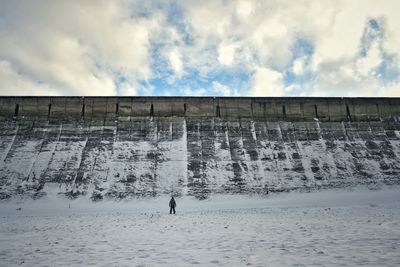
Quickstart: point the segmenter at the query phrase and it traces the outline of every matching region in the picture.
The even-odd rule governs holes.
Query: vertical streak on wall
[[[41,184],[45,184],[46,182],[52,180],[50,179],[46,179],[48,178],[48,174],[50,170],[50,166],[53,161],[55,154],[57,150],[57,146],[59,146],[63,128],[63,124],[61,123],[58,130],[57,137],[57,141],[53,142],[52,147],[52,148],[49,160],[41,178],[40,177],[40,182]]]
[[[45,140],[47,140],[47,134],[46,136],[47,131],[43,131],[43,128],[42,130],[42,136],[40,140],[40,147],[38,151],[37,152],[36,156],[32,159],[32,163],[29,168],[27,179],[27,181],[31,181],[34,176],[35,178],[36,176],[36,174],[32,172],[32,170],[36,162],[39,158],[39,156],[42,150]],[[33,177],[31,177],[32,175]]]
[[[8,147],[1,162],[1,163],[5,162],[9,153],[12,148],[12,147],[14,144],[16,137],[18,134],[19,128],[19,124],[17,123],[16,129],[9,146]]]
[[[88,141],[88,137],[86,137],[83,147],[80,154],[79,155],[79,164],[75,174],[74,178],[72,182],[72,191],[76,191],[79,185],[82,181],[83,176],[82,172],[81,171],[83,163],[83,158],[84,152],[86,149],[86,148]],[[80,175],[82,174],[82,176]],[[78,186],[76,185],[78,184]]]
[[[49,120],[51,113],[51,104],[49,104],[48,107],[47,120]]]
[[[184,164],[186,168],[184,171],[184,180],[182,186],[182,193],[183,195],[187,195],[188,191],[188,167],[189,161],[188,161],[187,140],[187,126],[186,119],[184,116],[183,121],[183,128],[182,143],[184,148],[183,153],[185,153],[185,157],[184,158],[185,160],[185,164]],[[186,111],[186,103],[185,105],[185,113]]]
[[[154,183],[157,183],[158,177],[158,173],[157,175],[158,169],[158,164],[160,155],[159,154],[159,128],[160,128],[158,124],[159,123],[158,120],[157,121],[154,125],[155,125],[155,148],[154,167]],[[153,104],[151,104],[151,111],[152,109],[150,116],[154,116],[154,113]]]
[[[280,136],[279,143],[279,144],[283,149],[282,153],[283,152],[285,156],[285,161],[287,170],[291,170],[293,169],[293,165],[291,161],[290,160],[288,152],[288,141],[289,141],[286,129],[285,130],[286,127],[285,122],[277,122]],[[286,175],[285,173],[282,173],[284,177],[289,177],[288,173],[286,171]]]
[[[251,130],[252,137],[256,151],[256,156],[253,156],[253,158],[250,158],[253,162],[255,158],[255,166],[253,166],[254,173],[253,176],[253,180],[255,183],[255,184],[259,182],[259,180],[261,180],[264,175],[263,174],[263,166],[261,161],[260,158],[261,155],[258,141],[257,134],[257,133],[254,120],[252,119],[250,122],[251,127],[250,132]],[[260,186],[259,183],[258,186]]]
[[[201,118],[199,127],[197,127],[197,133],[200,145],[200,181],[201,185],[206,184],[205,181],[205,173],[204,168],[205,164],[204,159],[204,149],[202,132],[203,126],[203,118],[202,120]]]
[[[115,145],[118,133],[118,127],[119,126],[115,125],[112,130],[113,134],[111,141],[113,143],[110,145],[111,151],[110,155],[107,156],[106,160],[106,164],[108,168],[107,169],[106,176],[105,180],[108,181],[111,179],[110,176],[111,169],[114,153]]]
[[[15,106],[14,117],[18,117],[19,111],[19,104],[16,104]]]

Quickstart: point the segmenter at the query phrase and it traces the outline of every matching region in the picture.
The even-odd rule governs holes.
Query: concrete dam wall
[[[363,185],[375,187],[400,184],[400,98],[273,98],[181,97],[0,97],[0,199],[6,199],[17,195],[39,198],[50,192],[56,192],[72,198],[84,195],[96,200],[104,198],[121,198],[150,197],[162,194],[189,195],[203,199],[214,193],[266,194],[272,192],[344,187]]]

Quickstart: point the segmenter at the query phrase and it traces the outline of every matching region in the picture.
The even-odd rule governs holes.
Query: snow
[[[89,197],[70,200],[50,192],[39,200],[33,201],[29,198],[19,199],[15,198],[0,203],[0,266],[138,266],[186,266],[190,265],[205,266],[309,266],[313,265],[336,266],[395,266],[400,264],[400,188],[394,187],[380,190],[369,190],[362,188],[347,190],[328,190],[310,193],[292,193],[271,194],[266,197],[243,195],[213,195],[203,202],[187,196],[177,198],[177,215],[168,214],[168,196],[117,201],[91,202]]]
[[[138,196],[159,196],[173,192],[177,195],[195,196],[200,199],[208,198],[210,194],[235,192],[247,194],[299,190],[312,190],[324,188],[339,188],[363,185],[375,186],[400,185],[400,142],[396,123],[383,121],[375,122],[274,122],[242,118],[235,120],[217,118],[163,117],[147,118],[133,117],[128,121],[119,121],[111,126],[84,123],[44,124],[29,122],[0,122],[0,199],[6,199],[22,193],[36,199],[46,195],[48,186],[54,183],[59,185],[59,192],[74,197],[89,195],[95,200],[108,199],[134,198]]]

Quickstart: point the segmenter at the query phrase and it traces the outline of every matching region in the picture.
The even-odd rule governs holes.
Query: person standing
[[[175,211],[176,203],[174,199],[174,197],[172,197],[169,203],[170,210],[170,214],[172,214],[172,211],[175,215]]]

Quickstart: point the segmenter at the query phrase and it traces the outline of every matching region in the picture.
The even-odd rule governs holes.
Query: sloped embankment
[[[48,117],[44,120],[18,116],[0,120],[0,199],[6,199],[16,195],[31,196],[38,199],[51,190],[72,197],[83,195],[89,196],[94,200],[105,198],[122,198],[155,196],[161,194],[192,195],[200,199],[206,198],[210,193],[257,193],[266,194],[270,192],[342,187],[361,185],[391,185],[400,183],[400,123],[393,119],[383,119],[359,121],[343,120],[293,120],[282,118],[222,116],[218,105],[215,116],[191,116],[187,114],[170,116],[158,116],[154,113],[152,104],[149,116],[121,116],[106,120],[88,120],[83,117],[68,121],[52,119],[49,104]],[[81,113],[87,112],[84,105]]]

